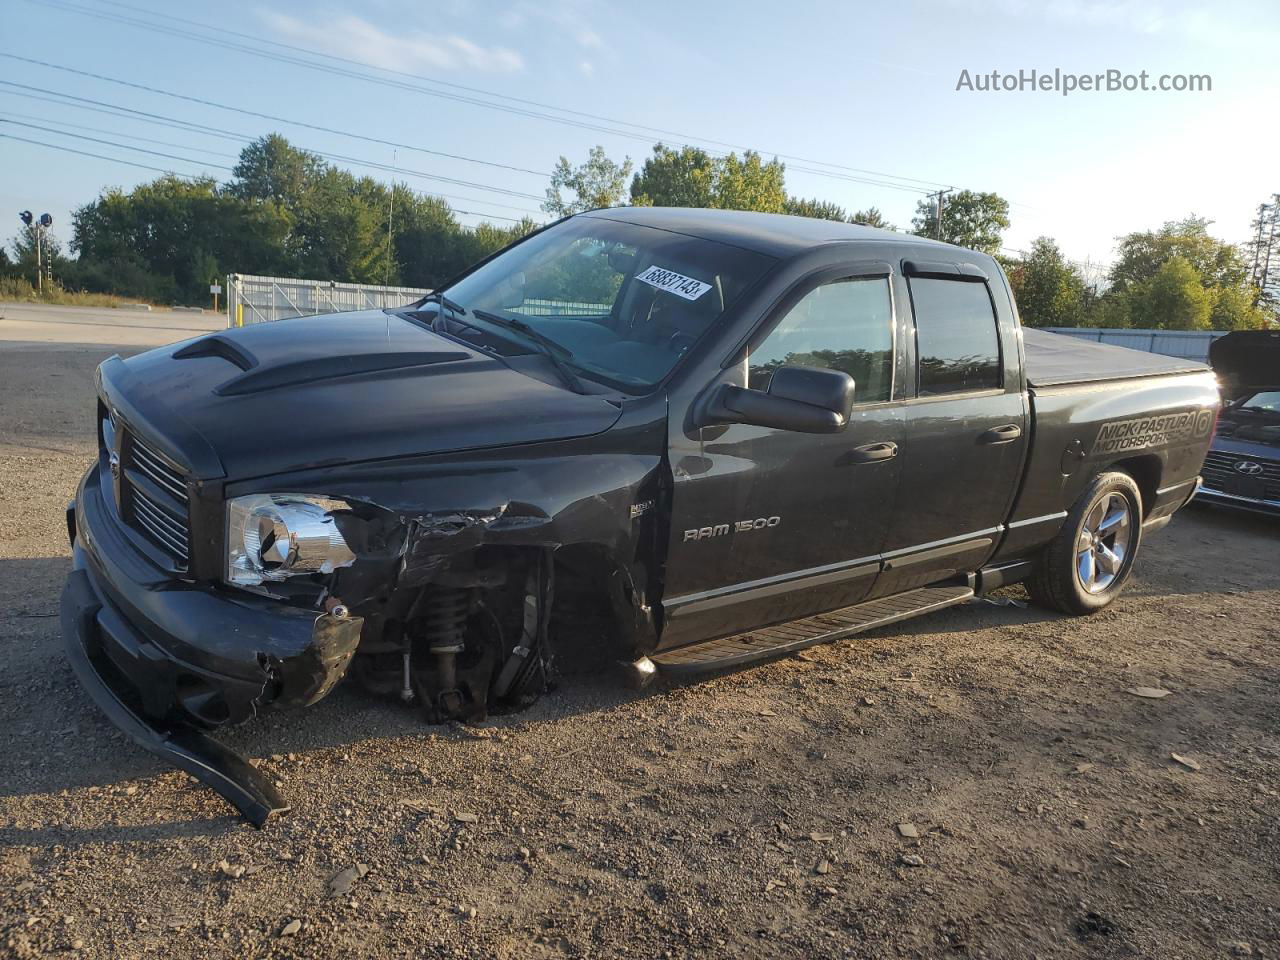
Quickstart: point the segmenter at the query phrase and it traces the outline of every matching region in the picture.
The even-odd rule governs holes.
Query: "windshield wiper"
[[[434,291],[424,296],[418,303],[418,308],[430,303],[436,304],[441,308],[437,313],[437,318],[443,317],[445,309],[455,316],[464,316],[467,312],[465,308],[448,298],[438,291]],[[431,327],[434,329],[434,320]]]
[[[510,318],[478,309],[473,308],[472,315],[477,318],[517,332],[532,342],[551,363],[566,386],[576,393],[585,394],[587,391],[582,381],[565,362],[565,358],[573,357],[572,352],[553,339],[546,336],[524,321],[517,318]]]

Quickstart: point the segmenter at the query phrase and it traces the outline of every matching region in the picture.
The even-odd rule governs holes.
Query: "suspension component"
[[[461,717],[466,698],[458,685],[458,658],[466,649],[465,634],[471,601],[471,590],[463,587],[438,586],[428,589],[421,602],[420,627],[427,653],[434,667],[433,685],[436,693],[433,697],[423,697],[423,706],[443,720]]]

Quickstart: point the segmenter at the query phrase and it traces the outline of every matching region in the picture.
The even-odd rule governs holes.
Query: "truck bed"
[[[1200,362],[1088,341],[1069,336],[1028,328],[1023,329],[1028,381],[1032,387],[1044,387],[1206,371],[1208,366]]]

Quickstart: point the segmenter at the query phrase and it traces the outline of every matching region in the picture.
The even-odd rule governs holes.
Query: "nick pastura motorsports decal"
[[[1103,423],[1091,452],[1092,456],[1172,445],[1208,436],[1213,427],[1213,412],[1209,410],[1191,410],[1175,413]]]

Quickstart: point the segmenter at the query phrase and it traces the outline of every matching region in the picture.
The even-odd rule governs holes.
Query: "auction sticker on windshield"
[[[711,289],[711,285],[690,277],[653,265],[638,275],[637,279],[656,288],[691,301],[697,299]]]

